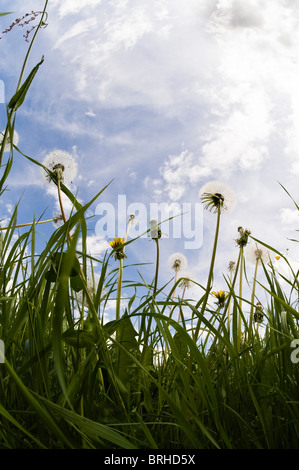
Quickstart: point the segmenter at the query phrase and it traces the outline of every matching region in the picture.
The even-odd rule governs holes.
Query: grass
[[[233,449],[260,449],[297,448],[299,443],[299,365],[291,361],[292,339],[299,339],[298,286],[297,273],[293,272],[291,279],[281,277],[271,265],[260,264],[248,299],[243,294],[242,286],[246,277],[243,249],[248,239],[239,238],[240,255],[234,274],[226,280],[228,296],[218,305],[209,302],[221,213],[218,205],[215,239],[208,279],[199,300],[174,295],[180,279],[172,286],[159,286],[159,238],[155,239],[157,252],[155,278],[147,282],[140,273],[140,281],[123,282],[123,251],[110,250],[102,260],[90,257],[86,250],[87,224],[85,214],[92,203],[100,197],[105,188],[85,205],[81,205],[55,172],[43,168],[57,187],[64,223],[53,232],[42,251],[36,255],[36,225],[44,221],[35,221],[20,228],[17,223],[18,203],[8,225],[0,231],[0,337],[5,345],[5,363],[0,365],[0,449]],[[1,148],[0,195],[6,191],[5,183],[13,164],[13,155],[16,151],[34,165],[43,166],[13,145],[5,162],[4,147],[7,139],[12,140],[16,112],[30,90],[30,84],[41,63],[23,80],[28,54],[23,65],[16,92],[7,110],[7,125]],[[253,318],[256,308],[256,285],[267,295],[268,302],[263,311],[263,330]],[[116,297],[117,301],[115,320],[105,322],[104,313],[108,302]],[[73,203],[73,212],[67,220],[63,210],[61,191]],[[127,288],[134,291],[124,312],[120,307],[120,295]],[[45,19],[47,3],[29,47],[29,52]],[[88,272],[100,274],[90,290]],[[274,257],[279,253],[273,247],[258,241]],[[172,314],[175,309],[181,321],[176,321]],[[248,308],[252,312],[249,319],[246,313]],[[287,283],[288,294],[283,287]]]

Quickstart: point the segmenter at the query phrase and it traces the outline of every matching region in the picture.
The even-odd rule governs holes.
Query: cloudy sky
[[[51,151],[58,149],[71,153],[77,161],[78,173],[70,187],[82,202],[86,202],[107,184],[111,184],[90,211],[90,251],[100,254],[105,246],[102,233],[96,229],[102,203],[109,204],[118,214],[120,201],[127,201],[121,216],[128,217],[131,209],[141,203],[147,210],[147,223],[150,218],[150,207],[163,202],[166,208],[181,212],[188,207],[192,213],[199,204],[199,189],[210,180],[218,180],[227,184],[235,191],[237,202],[233,213],[223,215],[216,268],[217,273],[226,272],[229,261],[237,258],[236,238],[239,225],[250,229],[253,235],[284,253],[287,248],[292,258],[299,259],[298,244],[287,239],[296,237],[299,226],[298,213],[292,201],[278,183],[282,183],[298,203],[299,151],[299,3],[295,0],[130,0],[49,0],[47,27],[41,31],[32,51],[27,71],[45,57],[23,106],[19,109],[16,124],[19,140],[18,146],[25,154],[42,161]],[[22,197],[19,223],[33,215],[51,217],[56,206],[55,196],[40,178],[40,171],[16,154],[14,168],[9,181],[10,191],[1,202],[2,218],[6,217],[14,204]],[[188,270],[194,272],[197,281],[204,284],[211,253],[215,224],[215,215],[198,209],[195,222],[203,237],[199,247],[186,249],[184,236],[176,238],[170,235],[161,242],[161,279],[166,280],[172,276],[167,264],[168,256],[175,251],[183,252],[188,260]],[[1,36],[1,77],[5,86],[5,95],[7,102],[15,89],[27,45],[23,37],[26,28],[16,27],[9,33]],[[1,11],[13,11],[12,15],[0,18],[1,30],[5,30],[15,18],[23,16],[26,12],[42,10],[44,2],[39,0],[17,1],[0,0]],[[142,239],[127,249],[129,262],[153,263],[155,245],[147,239]],[[5,126],[5,106],[1,104],[1,127]],[[149,281],[154,270],[146,267]],[[223,288],[220,281],[216,290]]]

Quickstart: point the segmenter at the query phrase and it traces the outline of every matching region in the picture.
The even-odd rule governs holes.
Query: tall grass
[[[252,294],[247,299],[238,287],[246,277],[242,243],[235,273],[227,281],[227,297],[217,305],[210,301],[220,214],[218,210],[215,243],[208,280],[199,300],[173,294],[181,280],[176,278],[174,285],[159,286],[159,238],[155,239],[157,250],[156,267],[151,280],[145,279],[141,272],[139,281],[125,282],[122,276],[125,265],[114,259],[115,251],[111,249],[101,260],[87,255],[86,243],[87,233],[86,210],[102,195],[105,188],[83,206],[53,172],[44,168],[51,179],[73,204],[72,215],[50,235],[43,250],[36,254],[36,226],[41,220],[19,227],[17,203],[8,225],[0,231],[0,337],[5,345],[5,363],[0,365],[0,449],[28,448],[67,449],[192,449],[297,448],[299,443],[299,365],[291,361],[291,341],[299,337],[299,314],[294,298],[298,297],[298,274],[293,271],[291,279],[280,276],[271,264],[262,266],[260,271],[263,276],[255,279]],[[4,161],[4,146],[8,138],[12,141],[16,111],[30,91],[30,84],[42,62],[37,65],[23,82],[23,76],[28,59],[26,55],[16,93],[7,108],[7,125],[1,147],[1,161],[0,194],[5,193],[5,184],[13,163],[13,156],[16,151],[33,165],[43,166],[12,144],[8,159]],[[256,284],[267,297],[267,303],[263,305],[263,318],[256,316]],[[117,298],[115,319],[106,323],[104,316],[108,301]],[[125,309],[121,310],[120,295],[128,287],[133,292]],[[88,282],[88,272],[99,272],[99,278],[93,278],[93,289]],[[43,15],[30,45],[29,52],[44,21]],[[275,256],[279,253],[269,245],[258,241]],[[179,322],[169,313],[175,310],[179,313]],[[291,294],[285,292],[285,283],[290,288]]]

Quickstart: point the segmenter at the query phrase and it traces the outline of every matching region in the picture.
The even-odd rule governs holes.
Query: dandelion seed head
[[[177,272],[185,270],[187,266],[187,260],[185,256],[181,253],[177,252],[178,253],[174,253],[169,257],[168,262],[170,268]]]
[[[248,244],[247,246],[245,254],[247,260],[253,264],[256,264],[257,260],[259,264],[261,261],[262,263],[266,264],[270,262],[270,254],[268,250],[264,247],[260,245],[255,242]]]
[[[221,211],[230,212],[234,209],[236,203],[236,199],[234,191],[230,187],[224,183],[217,181],[210,181],[203,186],[199,192],[199,196],[204,205],[205,209],[215,212],[217,212],[219,208]]]
[[[75,160],[71,154],[62,150],[54,150],[47,155],[44,160],[43,165],[56,174],[57,178],[60,178],[64,184],[68,184],[73,181],[77,174],[77,164]],[[47,174],[45,176],[45,172],[43,169],[43,176],[45,177],[47,182],[52,181]]]
[[[229,272],[233,272],[235,269],[235,264],[237,264],[233,261],[230,261],[228,267]]]
[[[180,275],[180,280],[179,287],[184,288],[190,288],[192,284],[192,279],[194,279],[194,277],[192,273],[190,272],[182,272]]]

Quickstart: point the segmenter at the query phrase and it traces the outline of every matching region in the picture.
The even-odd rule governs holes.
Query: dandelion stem
[[[228,335],[230,335],[230,330],[231,312],[231,300],[229,297],[227,304],[228,316],[227,321],[227,325]],[[233,276],[233,272],[231,269],[230,276],[230,288],[232,289]]]
[[[95,320],[97,324],[97,326],[101,328],[100,321],[92,299],[90,293],[88,289],[86,289],[85,292],[86,297],[89,308],[92,313],[92,315]],[[65,224],[66,222],[67,224],[67,220],[64,209],[63,204],[61,193],[61,186],[60,179],[58,176],[57,180],[58,198],[61,211],[62,218]],[[79,270],[80,276],[84,283],[86,283],[86,278],[82,268],[79,262],[77,255],[75,255],[77,260],[78,260]],[[68,232],[68,238],[70,242],[72,241],[72,237],[70,232]]]
[[[154,304],[157,288],[158,277],[159,267],[159,240],[157,239],[155,239],[156,245],[156,265],[155,278],[154,282],[153,297],[153,302]]]
[[[235,273],[233,280],[230,287],[230,292],[228,297],[227,302],[222,315],[222,320],[224,319],[230,304],[232,292],[233,292],[236,281],[241,259],[241,251],[239,251],[239,254],[236,266]],[[209,358],[208,359],[208,364],[209,364],[212,357],[212,353],[215,347],[217,340],[217,336],[215,336],[214,339],[213,344],[211,345]],[[220,332],[220,331],[222,323],[221,321],[218,328],[218,332]]]
[[[250,344],[251,340],[252,333],[253,315],[254,306],[255,292],[257,275],[259,260],[258,258],[256,261],[254,274],[252,291],[251,300],[251,305],[249,322],[248,339],[248,344]]]
[[[19,228],[29,226],[35,225],[48,223],[50,222],[57,221],[57,217],[54,217],[54,218],[41,221],[27,223],[19,224],[15,225],[15,228]],[[9,229],[11,227],[0,227],[0,231]]]
[[[215,235],[212,255],[210,267],[207,284],[206,291],[201,309],[201,314],[203,315],[206,307],[210,291],[212,287],[212,283],[214,266],[216,256],[217,246],[219,233],[220,223],[221,207],[222,206],[218,205],[217,210],[217,219]],[[199,321],[198,320],[196,330],[194,336],[194,341],[197,341],[201,322]],[[199,305],[197,303],[196,307],[197,309]]]
[[[238,351],[240,351],[241,339],[241,333],[242,319],[241,315],[242,307],[242,289],[243,279],[244,259],[244,252],[243,245],[241,245],[240,248],[240,272],[239,293],[239,302],[238,323],[238,332],[237,339],[238,343],[237,345]]]
[[[156,266],[154,283],[153,292],[152,304],[150,305],[152,306],[149,319],[148,325],[145,333],[144,340],[144,345],[141,357],[141,364],[144,357],[146,350],[147,345],[148,347],[148,338],[149,338],[152,321],[152,315],[151,313],[155,311],[155,299],[157,288],[158,277],[159,267],[159,239],[155,237],[156,247]]]
[[[174,288],[171,300],[171,307],[169,317],[171,320],[173,312],[174,309],[173,302],[175,295],[176,291],[177,275],[177,270],[175,270],[175,271]]]
[[[62,201],[61,188],[60,180],[61,179],[57,178],[57,183],[58,195],[59,203],[61,211],[62,218],[65,224],[67,221],[67,220],[64,209]]]
[[[184,298],[186,290],[186,288],[188,287],[184,286],[182,296],[182,300],[183,302]],[[178,323],[180,323],[181,319],[181,308],[179,314],[178,319]]]
[[[116,320],[119,320],[120,318],[120,313],[121,295],[122,282],[123,270],[123,259],[120,259],[119,262],[120,263],[119,266],[118,279],[117,290],[116,309]]]

